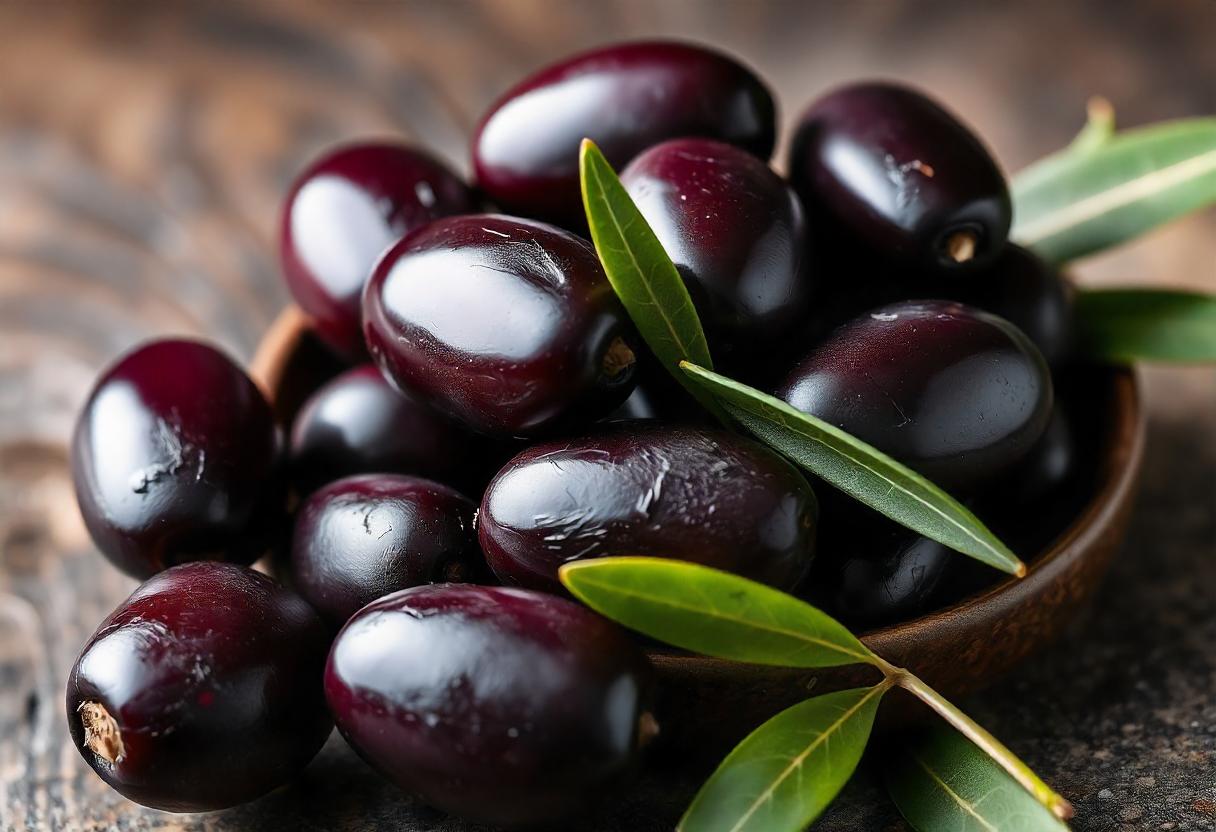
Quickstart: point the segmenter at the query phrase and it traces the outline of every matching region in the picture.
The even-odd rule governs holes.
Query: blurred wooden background
[[[142,810],[111,793],[90,773],[68,741],[60,703],[67,667],[94,626],[132,586],[92,552],[73,504],[62,450],[76,411],[97,369],[136,341],[167,332],[205,334],[246,358],[284,300],[272,244],[278,204],[290,176],[323,146],[355,135],[392,134],[422,143],[467,171],[465,136],[485,105],[521,75],[546,61],[600,42],[625,37],[671,35],[707,41],[740,55],[774,85],[787,125],[807,102],[832,83],[861,76],[894,76],[929,88],[979,129],[1010,172],[1067,142],[1081,123],[1088,95],[1110,97],[1123,125],[1216,112],[1216,3],[1211,0],[1086,0],[1009,3],[792,0],[424,0],[408,3],[82,3],[0,0],[0,829],[469,829],[434,815],[386,786],[334,741],[297,785],[235,812],[181,818]],[[1152,412],[1145,490],[1128,546],[1093,617],[1074,636],[996,691],[967,704],[1079,807],[1076,829],[1216,829],[1216,374],[1209,369],[1145,371]],[[1216,212],[1209,211],[1079,267],[1083,282],[1156,282],[1216,290]],[[591,829],[668,830],[695,783],[655,778]],[[899,830],[898,818],[863,776],[817,829]]]

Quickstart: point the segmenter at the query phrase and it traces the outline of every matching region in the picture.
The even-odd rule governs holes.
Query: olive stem
[[[894,666],[875,655],[873,663],[895,684],[916,696],[987,755],[1054,815],[1061,820],[1069,820],[1074,814],[1074,808],[1068,800],[1054,791],[1011,751],[995,737],[919,678],[905,669]]]
[[[605,375],[613,380],[631,368],[637,360],[633,351],[622,337],[617,337],[610,344],[604,355],[602,366]]]
[[[108,763],[112,764],[122,759],[125,750],[121,734],[116,721],[102,704],[92,701],[86,701],[80,705],[78,709],[85,735],[84,745]]]
[[[1087,101],[1087,122],[1067,149],[1069,152],[1090,153],[1102,147],[1112,139],[1115,133],[1115,115],[1113,107],[1107,99],[1096,95]]]
[[[1104,126],[1108,132],[1113,132],[1115,120],[1115,114],[1113,106],[1109,100],[1102,96],[1094,96],[1088,99],[1086,107],[1088,121]]]
[[[973,231],[964,229],[951,233],[946,241],[946,251],[949,257],[956,263],[966,263],[974,258],[978,241],[977,236]]]

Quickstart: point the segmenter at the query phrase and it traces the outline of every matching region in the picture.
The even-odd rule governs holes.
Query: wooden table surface
[[[421,142],[466,170],[465,136],[481,109],[516,78],[544,61],[605,40],[661,34],[702,39],[736,52],[769,79],[781,98],[785,122],[818,92],[841,79],[877,75],[903,78],[933,90],[978,127],[1010,171],[1066,142],[1078,127],[1088,95],[1108,95],[1125,124],[1216,112],[1216,4],[1210,0],[1162,0],[1017,3],[634,0],[292,4],[0,2],[0,829],[470,829],[430,812],[385,784],[334,739],[299,783],[241,809],[204,816],[175,816],[143,810],[112,793],[88,770],[68,741],[62,703],[66,672],[88,633],[133,586],[93,553],[72,500],[63,447],[75,414],[96,371],[130,344],[163,333],[206,334],[245,358],[285,299],[272,247],[277,204],[292,173],[323,146],[349,137],[388,133]],[[965,704],[1079,807],[1075,829],[1216,829],[1216,370],[1146,369],[1151,415],[1145,482],[1131,536],[1092,615],[1059,645],[996,689]],[[1085,282],[1169,283],[1216,290],[1216,214],[1209,211],[1082,266]],[[668,830],[695,785],[679,775],[652,774],[629,799],[584,824],[588,830]],[[817,829],[882,831],[903,826],[863,773]]]

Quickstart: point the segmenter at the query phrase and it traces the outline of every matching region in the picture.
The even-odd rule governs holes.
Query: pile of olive
[[[119,569],[146,581],[100,628],[78,659],[68,684],[68,722],[82,754],[105,781],[137,802],[173,810],[211,810],[253,798],[287,781],[312,758],[335,722],[352,747],[386,776],[444,810],[507,826],[549,822],[578,810],[629,775],[656,728],[651,672],[641,647],[620,629],[565,597],[556,572],[563,563],[610,554],[694,560],[804,595],[858,626],[892,623],[936,604],[956,560],[944,547],[900,528],[805,475],[768,447],[712,425],[655,362],[614,293],[586,236],[576,162],[581,138],[597,141],[687,282],[720,368],[870,442],[976,506],[997,489],[1027,505],[1046,498],[1072,470],[1069,425],[1053,407],[1051,368],[1069,360],[1069,286],[1031,254],[1007,242],[1011,203],[1003,176],[981,143],[950,114],[916,91],[888,84],[856,83],[818,100],[796,123],[786,180],[768,166],[776,131],[774,98],[761,80],[734,60],[705,48],[673,43],[636,43],[589,52],[543,70],[508,91],[482,119],[472,143],[475,190],[422,151],[392,144],[353,144],[328,153],[301,174],[287,198],[280,231],[283,272],[297,302],[347,369],[318,388],[289,425],[278,425],[262,390],[212,346],[177,339],[149,343],[122,358],[99,379],[79,420],[72,456],[79,503],[96,545]],[[279,582],[246,567],[267,553]]]

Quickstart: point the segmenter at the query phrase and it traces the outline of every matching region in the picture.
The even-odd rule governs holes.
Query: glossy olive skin
[[[872,256],[852,238],[834,229],[829,245],[814,248],[810,270],[817,275],[851,275],[851,281],[824,280],[816,284],[810,313],[780,347],[785,354],[798,356],[830,334],[833,329],[867,310],[914,296],[960,302],[1003,317],[1027,335],[1053,369],[1068,365],[1075,358],[1075,288],[1068,279],[1030,251],[1009,242],[993,263],[956,276],[923,270],[912,272]],[[765,367],[760,361],[752,366]],[[743,373],[740,380],[750,381]]]
[[[466,185],[441,163],[419,150],[399,144],[370,142],[339,146],[316,159],[297,177],[287,197],[280,222],[280,258],[287,285],[299,306],[312,317],[317,334],[338,351],[353,358],[364,352],[360,320],[360,294],[375,261],[386,248],[410,230],[441,216],[475,211],[475,201]]]
[[[950,297],[1000,316],[1016,326],[1034,343],[1050,366],[1065,364],[1072,356],[1075,344],[1074,303],[1076,289],[1049,264],[1023,247],[1009,243],[992,265],[959,281],[941,281],[942,291],[935,296]]]
[[[1064,411],[1057,405],[1045,431],[1023,460],[984,497],[984,502],[1000,509],[1003,514],[1015,515],[1024,510],[1041,506],[1053,499],[1078,471],[1079,454],[1071,425]]]
[[[617,408],[601,421],[610,422],[641,420],[650,420],[662,418],[659,402],[655,398],[646,388],[639,384],[634,389],[627,399]]]
[[[690,288],[716,359],[760,348],[780,337],[805,314],[810,291],[804,270],[805,223],[801,204],[791,188],[760,159],[736,147],[709,139],[679,138],[654,146],[633,159],[620,178]]]
[[[1003,319],[960,304],[943,301],[907,301],[878,308],[842,326],[797,364],[776,394],[796,408],[830,422],[905,463],[947,490],[963,496],[994,480],[1025,457],[1046,428],[1054,398],[1047,364],[1025,335]]]
[[[305,492],[348,475],[381,472],[413,474],[464,487],[487,482],[493,471],[481,474],[489,444],[456,421],[421,400],[392,386],[374,365],[363,365],[341,374],[317,390],[302,406],[291,429],[290,456],[293,480]]]
[[[595,141],[613,167],[619,170],[644,149],[667,139],[691,136],[707,137],[734,144],[767,161],[775,140],[775,105],[769,89],[752,72],[724,54],[695,45],[668,41],[650,41],[620,44],[581,53],[540,70],[509,90],[493,104],[478,126],[471,146],[476,182],[503,210],[550,221],[574,229],[586,228],[578,177],[579,142],[585,137]]]
[[[670,423],[715,426],[719,424],[679,383],[648,349],[644,347],[638,358],[638,364],[636,373],[637,383],[630,395],[621,405],[600,421],[613,422],[636,420],[660,420]]]
[[[337,629],[365,604],[401,589],[431,583],[473,580],[487,572],[476,542],[473,519],[476,505],[454,489],[423,478],[383,474],[364,474],[338,480],[317,491],[301,506],[295,522],[290,563],[292,586]]]
[[[652,685],[651,668],[622,629],[571,601],[523,590],[465,585],[435,585],[404,590],[372,603],[349,621],[333,645],[325,675],[325,691],[339,729],[354,748],[389,779],[439,809],[477,821],[511,828],[555,821],[586,812],[635,768],[639,749],[654,729],[648,710]]]
[[[74,745],[104,782],[137,803],[169,811],[210,811],[249,801],[292,779],[318,751],[333,727],[323,695],[322,678],[329,641],[329,630],[307,603],[266,576],[233,564],[195,563],[174,567],[151,578],[102,623],[75,663],[67,685],[67,718]],[[98,743],[97,730],[85,727],[98,705],[110,716],[121,740],[121,749]]]
[[[365,291],[364,324],[368,349],[383,372],[401,388],[410,390],[479,432],[501,436],[527,436],[586,423],[613,410],[632,391],[638,339],[589,242],[545,223],[497,215],[469,215],[438,220],[399,241],[379,262]]]
[[[904,264],[935,267],[947,271],[992,261],[1007,239],[1013,211],[1006,181],[988,151],[970,131],[943,108],[916,90],[889,83],[858,83],[840,88],[812,104],[801,118],[793,138],[789,158],[790,181],[813,217],[821,209],[890,259]],[[970,249],[951,247],[961,233],[973,242]]]
[[[479,538],[488,563],[503,583],[559,592],[558,568],[566,562],[612,555],[642,555],[694,562],[735,573],[788,591],[804,578],[814,553],[817,503],[809,484],[789,462],[758,443],[718,430],[644,422],[609,425],[589,436],[535,445],[515,457],[493,480],[484,495],[478,518]]]
[[[868,629],[908,620],[932,608],[944,577],[952,571],[956,556],[949,548],[905,528],[833,490],[824,498],[818,555],[807,583],[807,595],[826,611],[853,627]]]
[[[72,445],[73,479],[82,516],[95,544],[120,570],[142,579],[177,563],[196,560],[222,560],[248,564],[265,552],[285,513],[278,435],[269,404],[248,376],[224,354],[204,343],[182,340],[160,340],[147,343],[122,357],[98,379],[77,422]]]
[[[838,243],[848,248],[850,235],[829,224],[816,226],[816,242],[808,253],[809,272],[821,278],[814,283],[808,313],[773,349],[768,359],[748,362],[732,376],[759,389],[772,389],[781,383],[790,368],[831,335],[835,329],[869,310],[914,296],[906,282],[906,271],[894,269],[863,246],[854,254],[838,249]],[[936,288],[916,297],[939,297]],[[956,285],[965,281],[951,281]],[[933,286],[941,281],[934,279]]]

